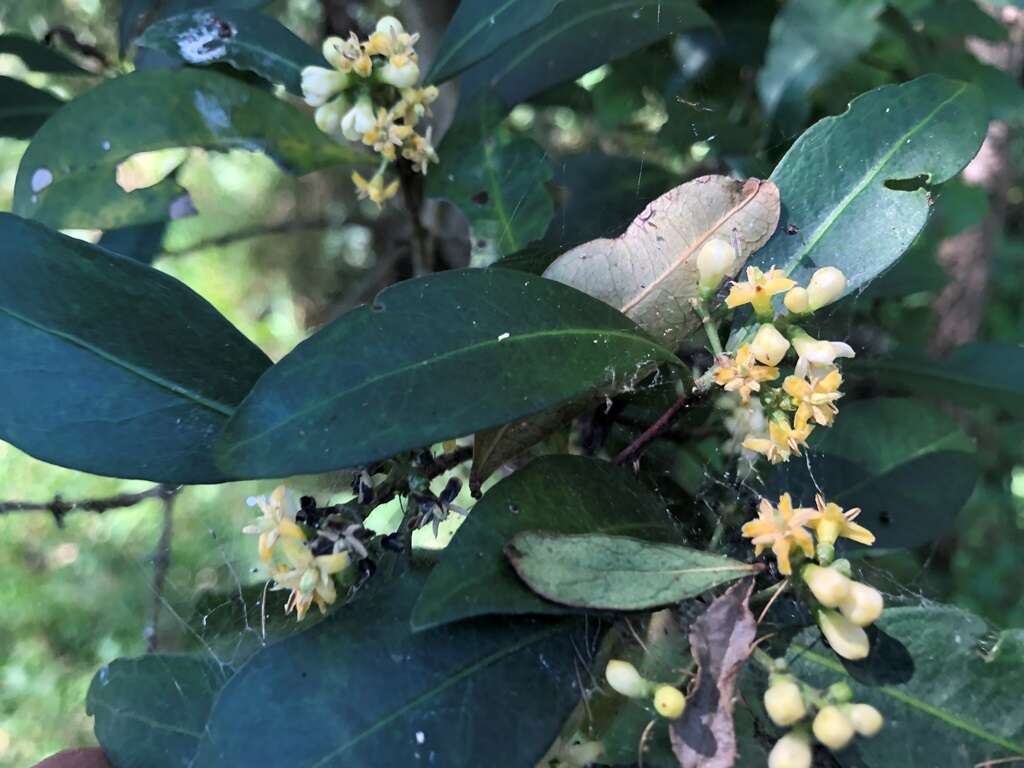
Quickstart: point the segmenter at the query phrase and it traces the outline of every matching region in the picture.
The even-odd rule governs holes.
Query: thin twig
[[[637,459],[650,443],[657,438],[667,429],[688,403],[690,393],[684,391],[670,407],[652,424],[613,459],[614,463],[619,465],[626,464]]]
[[[9,501],[0,502],[0,515],[17,512],[27,512],[44,511],[52,514],[58,526],[63,526],[64,518],[69,512],[84,511],[102,514],[109,510],[127,508],[151,499],[167,499],[177,494],[180,488],[161,484],[140,492],[119,494],[110,497],[70,501],[65,501],[59,494],[46,502]]]
[[[147,652],[152,653],[157,650],[159,641],[159,621],[163,600],[163,593],[171,560],[171,551],[173,531],[173,514],[175,501],[180,488],[169,495],[163,496],[163,522],[160,536],[153,555],[152,604],[149,621],[143,633],[147,643]]]
[[[417,174],[410,163],[404,161],[397,164],[403,197],[412,227],[411,250],[413,275],[418,277],[433,272],[434,266],[431,238],[422,221],[423,192],[422,177]]]
[[[716,325],[704,302],[696,297],[690,300],[692,307],[701,320],[704,329],[713,353],[717,357],[724,354],[718,330]]]
[[[760,624],[763,620],[774,603],[782,593],[788,586],[791,581],[787,578],[781,582],[772,595],[758,617],[756,623]]]

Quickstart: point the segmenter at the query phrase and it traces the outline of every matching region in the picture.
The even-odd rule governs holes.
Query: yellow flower
[[[413,132],[408,142],[403,146],[402,156],[412,162],[414,167],[419,173],[426,175],[430,162],[438,163],[438,157],[431,142],[432,136],[432,127],[428,127],[424,136]]]
[[[412,135],[413,131],[412,127],[396,123],[394,114],[383,108],[379,108],[373,126],[363,133],[361,141],[390,161],[394,161],[396,157],[396,148],[401,147],[404,141]]]
[[[439,92],[436,86],[428,86],[423,88],[406,88],[401,91],[401,99],[392,108],[392,112],[399,117],[408,125],[413,126],[425,116],[432,116],[430,105],[438,98]]]
[[[823,377],[807,381],[804,377],[788,376],[783,383],[783,390],[789,395],[796,410],[794,421],[798,428],[806,427],[811,420],[822,426],[830,426],[839,409],[834,402],[844,395],[838,390],[844,380],[838,370],[833,370]]]
[[[326,612],[326,606],[335,603],[337,596],[333,575],[346,569],[351,562],[349,554],[345,552],[316,556],[303,544],[293,541],[283,541],[283,547],[288,566],[281,568],[275,576],[276,585],[274,589],[290,589],[291,593],[286,604],[286,613],[291,613],[295,609],[298,622],[303,619],[311,605],[315,603],[322,613]]]
[[[874,543],[875,537],[871,531],[853,521],[862,511],[858,508],[853,508],[845,511],[835,503],[827,503],[820,494],[815,497],[818,514],[813,524],[816,533],[821,544],[828,545],[833,545],[840,536],[865,545],[870,545]]]
[[[791,551],[795,547],[809,557],[813,556],[814,550],[813,538],[804,526],[811,522],[818,514],[818,510],[807,508],[793,508],[790,495],[786,493],[781,496],[777,507],[773,506],[767,499],[762,499],[759,506],[757,519],[749,521],[742,526],[741,533],[743,537],[750,538],[755,547],[755,555],[760,555],[764,549],[770,546],[777,559],[780,573],[787,575],[792,573],[790,558]]]
[[[806,444],[806,441],[813,429],[813,425],[807,423],[801,427],[795,427],[790,424],[788,418],[781,414],[776,414],[769,423],[767,438],[763,436],[750,435],[743,441],[742,446],[747,449],[766,456],[772,464],[788,462],[792,455],[800,455],[800,447]]]
[[[756,360],[750,345],[742,345],[736,352],[735,358],[730,358],[726,356],[719,358],[718,366],[715,372],[715,381],[727,391],[738,392],[742,403],[749,402],[751,393],[760,390],[760,382],[775,380],[779,375],[778,368],[759,365]]]
[[[241,530],[246,534],[258,534],[259,557],[265,562],[271,561],[273,549],[280,536],[300,541],[305,541],[305,534],[295,521],[298,509],[293,498],[284,485],[276,488],[270,496],[253,497],[249,505],[259,507],[262,516]]]
[[[368,181],[356,171],[352,173],[352,180],[356,188],[359,199],[369,199],[380,207],[387,200],[394,196],[400,187],[398,179],[385,186],[383,174],[379,172]]]
[[[751,266],[746,269],[747,282],[734,282],[726,299],[726,305],[731,309],[748,303],[752,305],[756,314],[761,317],[771,316],[772,312],[772,297],[780,293],[786,292],[796,284],[792,279],[787,278],[782,270],[773,268],[764,273],[756,267]]]
[[[362,69],[365,65],[363,61],[370,62],[369,58],[354,31],[347,39],[332,36],[325,39],[322,48],[323,57],[334,67],[340,71],[346,73],[355,71],[357,62]]]

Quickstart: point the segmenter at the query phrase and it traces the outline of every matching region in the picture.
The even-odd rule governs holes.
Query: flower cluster
[[[399,183],[385,180],[385,168],[400,156],[409,161],[417,172],[426,175],[429,164],[439,160],[431,141],[432,129],[417,133],[417,126],[421,119],[430,115],[430,105],[438,96],[437,87],[416,88],[420,75],[418,60],[414,47],[420,35],[407,33],[397,19],[387,16],[380,19],[373,34],[362,42],[354,32],[348,38],[328,37],[323,44],[323,55],[332,68],[309,66],[302,70],[302,91],[307,103],[316,108],[315,119],[317,126],[326,133],[368,146],[382,158],[376,173],[368,180],[358,173],[353,173],[352,179],[360,198],[370,199],[379,206],[397,193]]]
[[[633,664],[623,660],[613,659],[608,662],[605,673],[606,680],[613,690],[626,697],[637,699],[650,699],[654,709],[658,714],[667,719],[676,719],[682,716],[686,706],[686,696],[673,685],[657,683],[642,677]]]
[[[747,268],[745,281],[733,283],[725,300],[726,307],[733,309],[750,304],[761,323],[752,340],[741,345],[733,355],[719,355],[713,373],[715,383],[739,397],[738,409],[757,408],[764,416],[761,429],[746,434],[741,443],[743,448],[766,457],[773,463],[784,462],[799,454],[814,428],[831,426],[837,413],[843,379],[836,364],[837,358],[854,356],[853,350],[845,343],[814,339],[797,324],[800,319],[838,299],[846,289],[846,277],[835,267],[824,267],[815,272],[806,288],[800,287],[779,269],[770,269],[766,272],[752,266]],[[712,240],[702,248],[697,257],[700,294],[706,298],[732,268],[736,249],[720,240]],[[790,314],[774,321],[773,297],[785,293],[784,302]],[[777,386],[772,384],[781,378],[780,366],[792,351],[796,357],[791,373]]]
[[[785,672],[785,663],[778,659],[775,664],[781,671],[772,673],[763,701],[767,714],[776,725],[791,729],[777,741],[769,755],[768,768],[809,768],[812,764],[811,737],[831,750],[840,750],[847,746],[856,735],[871,737],[877,734],[884,725],[883,715],[870,704],[852,702],[853,693],[847,684],[840,682],[823,692],[806,685]],[[811,712],[815,713],[808,733],[806,722]]]
[[[261,516],[242,529],[242,533],[258,535],[259,558],[267,565],[274,590],[291,590],[286,606],[286,614],[295,611],[298,621],[304,618],[310,606],[315,603],[322,613],[338,599],[333,576],[346,570],[352,564],[348,551],[336,551],[314,555],[304,529],[296,521],[298,506],[292,496],[284,486],[280,486],[268,497],[257,497],[251,500],[251,505],[260,508]]]

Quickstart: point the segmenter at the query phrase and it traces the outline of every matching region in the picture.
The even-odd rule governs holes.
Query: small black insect
[[[786,230],[785,230],[788,235],[794,235],[799,233],[800,231],[799,227],[792,223],[786,225]]]

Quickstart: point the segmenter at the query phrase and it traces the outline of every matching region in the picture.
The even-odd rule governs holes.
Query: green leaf
[[[647,365],[675,361],[673,354],[653,341],[621,314],[592,298],[555,282],[506,270],[469,270],[445,272],[393,285],[378,295],[373,303],[350,312],[308,339],[264,376],[225,429],[219,454],[226,470],[247,477],[279,477],[356,466],[540,412],[626,377]]]
[[[871,46],[880,30],[878,17],[885,8],[884,0],[788,0],[772,23],[770,40],[765,63],[757,78],[758,92],[766,113],[777,122],[781,133],[788,135],[803,126],[810,111],[810,93]]]
[[[598,533],[632,535],[659,542],[678,541],[662,501],[636,481],[627,471],[606,462],[577,456],[560,455],[540,457],[490,489],[474,507],[433,570],[411,617],[414,628],[421,629],[484,614],[555,614],[569,612],[566,607],[544,600],[526,589],[504,557],[503,547],[513,536],[524,531],[537,530],[567,534]]]
[[[197,768],[238,768],[257,765],[284,768],[435,765],[456,768],[521,768],[534,765],[545,753],[581,693],[577,685],[578,639],[571,623],[491,621],[462,624],[419,634],[409,632],[408,615],[422,581],[411,573],[401,577],[398,588],[361,598],[308,631],[271,645],[254,656],[224,688],[215,705],[192,767]]]
[[[904,253],[923,228],[929,213],[929,187],[952,178],[974,157],[986,133],[989,116],[978,88],[930,74],[909,83],[881,87],[856,98],[842,115],[823,119],[806,131],[791,147],[770,177],[780,189],[783,207],[782,222],[774,237],[751,260],[756,267],[779,267],[804,284],[818,267],[832,265],[842,269],[848,278],[847,293],[855,291],[889,267]],[[920,178],[921,187],[909,190],[892,188],[886,185]],[[744,336],[735,333],[729,347],[737,347]],[[789,225],[799,228],[796,235],[786,233]]]
[[[119,229],[109,230],[103,234],[97,244],[102,247],[145,264],[151,264],[159,253],[163,242],[167,227],[166,221],[139,225]]]
[[[601,534],[562,534],[539,531],[525,531],[513,537],[506,546],[506,555],[518,575],[535,593],[553,602],[581,608],[630,611],[664,606],[694,597],[711,588],[751,574],[753,566],[710,553],[672,544]]]
[[[149,25],[161,18],[204,8],[220,10],[237,9],[255,10],[268,5],[271,0],[122,0],[118,26],[119,51],[122,56],[135,38],[139,36]]]
[[[139,45],[154,49],[193,65],[209,65],[228,63],[237,69],[254,72],[270,82],[283,84],[291,93],[301,96],[301,70],[307,66],[328,66],[321,54],[275,19],[257,12],[237,9],[205,9],[168,17],[151,25],[138,40]]]
[[[0,283],[0,408],[0,437],[33,456],[49,462],[97,474],[174,483],[211,483],[227,479],[214,465],[211,452],[214,439],[235,408],[270,363],[267,357],[200,297],[178,281],[154,269],[8,214],[0,214],[0,257],[4,265],[4,279]]]
[[[10,137],[18,139],[29,139],[39,128],[63,103],[60,99],[46,91],[32,87],[16,79],[0,76],[0,137]]]
[[[904,766],[911,768],[961,768],[1024,752],[1024,713],[1020,706],[1020,681],[1024,675],[1024,630],[1009,630],[995,635],[979,618],[952,606],[886,608],[873,636],[871,655],[861,662],[841,662],[820,639],[816,629],[805,631],[790,644],[788,659],[794,673],[812,684],[824,687],[843,678],[854,688],[854,700],[876,706],[886,719],[885,727],[872,739],[857,739],[855,748],[832,754],[840,765],[873,768]]]
[[[438,54],[426,79],[427,83],[439,83],[451,78],[492,53],[503,44],[517,35],[534,29],[551,14],[561,0],[470,0],[462,0],[438,46]]]
[[[59,75],[92,75],[87,70],[83,69],[62,54],[54,50],[44,43],[25,36],[14,34],[2,34],[0,38],[0,54],[10,54],[20,58],[28,69],[33,71]]]
[[[544,150],[530,139],[512,139],[504,130],[492,128],[501,118],[500,108],[492,99],[484,98],[463,106],[438,149],[440,163],[427,177],[426,192],[429,196],[447,199],[458,207],[470,222],[473,251],[493,258],[515,252],[543,236],[553,215],[552,200],[545,187],[553,174]]]
[[[801,505],[811,504],[818,489],[828,499],[845,508],[860,507],[863,511],[858,520],[878,536],[877,547],[910,547],[931,541],[951,527],[958,513],[973,491],[977,477],[974,444],[951,418],[930,405],[912,400],[877,398],[840,405],[840,412],[832,428],[815,430],[810,441],[809,464],[796,460],[780,466],[768,481],[773,493],[790,491]]]
[[[886,357],[868,358],[850,361],[848,370],[875,378],[881,385],[954,402],[968,407],[993,406],[1019,413],[1024,411],[1024,347],[992,343],[973,343],[956,349],[943,359],[935,360],[910,351],[897,351]]]
[[[120,659],[100,669],[92,681],[86,697],[86,712],[95,717],[95,733],[110,762],[119,768],[179,768],[190,763],[202,735],[215,698],[233,671],[213,660],[184,656],[150,655],[133,659]]]
[[[692,0],[563,0],[543,23],[516,36],[497,48],[494,53],[465,72],[460,80],[463,97],[489,90],[494,92],[508,108],[560,83],[573,80],[598,66],[626,55],[672,34],[714,25],[709,16]]]
[[[987,13],[973,0],[888,0],[888,4],[903,15],[918,29],[929,36],[939,38],[951,38],[959,41],[968,36],[998,41],[1006,40],[1007,36],[1007,28],[995,17]]]
[[[14,191],[14,213],[57,227],[115,228],[173,218],[168,206],[182,194],[173,181],[127,194],[115,182],[116,166],[136,153],[176,147],[200,147],[223,151],[239,148],[267,153],[287,170],[299,175],[328,165],[361,161],[366,156],[350,145],[335,142],[317,129],[310,116],[263,91],[213,71],[186,69],[175,71],[140,71],[105,82],[65,105],[38,131],[22,159]]]

